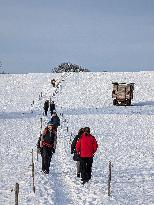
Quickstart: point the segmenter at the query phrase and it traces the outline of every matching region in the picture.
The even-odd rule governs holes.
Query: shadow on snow
[[[104,114],[109,115],[154,115],[154,106],[153,108],[154,102],[152,101],[150,102],[143,102],[137,103],[132,106],[106,106],[98,108],[96,107],[92,107],[88,108],[84,107],[76,108],[63,108],[62,110],[63,114],[70,115],[90,115],[88,114],[96,115],[100,115]],[[144,107],[145,106],[147,107]]]
[[[24,112],[18,111],[20,112],[0,112],[0,119],[19,119],[28,118],[32,118],[37,116],[41,114],[37,112]]]
[[[154,106],[154,101],[142,101],[144,102],[134,103],[134,106]]]

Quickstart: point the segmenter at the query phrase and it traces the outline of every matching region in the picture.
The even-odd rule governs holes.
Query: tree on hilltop
[[[52,69],[52,72],[56,73],[69,72],[89,72],[91,71],[85,68],[82,68],[81,66],[69,63],[63,63],[61,64],[56,67]]]

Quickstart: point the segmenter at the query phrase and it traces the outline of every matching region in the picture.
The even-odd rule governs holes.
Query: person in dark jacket
[[[55,153],[56,146],[57,140],[56,134],[54,129],[53,128],[53,124],[49,121],[46,128],[44,129],[43,133],[39,138],[37,145],[37,148],[39,148],[41,153],[42,159],[42,171],[46,174],[50,173],[49,172],[49,169],[52,156],[53,153]]]
[[[53,80],[52,78],[51,83],[53,86],[54,88],[55,86],[56,80],[54,78]]]
[[[46,100],[44,104],[44,110],[46,117],[47,115],[47,114],[49,107],[49,100]]]
[[[54,110],[52,115],[51,118],[51,122],[54,126],[57,131],[57,127],[60,126],[60,119],[57,115],[56,111]]]
[[[97,141],[96,141],[95,137],[90,134],[90,129],[89,127],[85,127],[84,130],[84,132],[78,141],[76,145],[76,151],[79,155],[80,153],[81,162],[80,160],[81,173],[81,177],[83,182],[82,183],[84,184],[90,180],[91,178],[92,167],[93,159],[95,153],[98,147]]]
[[[54,109],[55,111],[55,104],[53,100],[50,104],[50,112],[52,116]]]
[[[84,130],[82,127],[78,132],[78,134],[77,134],[72,142],[71,147],[71,154],[74,154],[73,159],[73,160],[78,162],[76,164],[77,166],[77,177],[80,177],[80,155],[76,153],[76,144],[78,140],[79,140],[81,136],[84,132]]]

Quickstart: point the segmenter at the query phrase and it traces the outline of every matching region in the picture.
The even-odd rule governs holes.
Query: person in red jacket
[[[98,147],[97,141],[96,141],[95,137],[90,134],[90,129],[89,127],[85,127],[84,130],[84,132],[81,137],[78,141],[76,145],[76,152],[81,155],[80,156],[81,160],[80,159],[81,176],[83,182],[82,183],[84,184],[90,180],[91,178],[92,167],[93,159],[95,153]]]

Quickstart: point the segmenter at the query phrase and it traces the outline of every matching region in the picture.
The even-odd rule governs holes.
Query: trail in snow
[[[62,79],[61,74],[42,74],[12,75],[0,76],[0,94],[1,98],[0,107],[0,128],[1,126],[0,141],[1,146],[0,153],[1,166],[0,175],[0,204],[5,205],[14,204],[14,193],[10,191],[18,181],[20,186],[19,199],[20,204],[25,205],[77,204],[96,205],[140,205],[150,205],[154,204],[154,157],[153,153],[154,147],[154,142],[153,138],[154,134],[154,112],[153,107],[154,103],[154,83],[153,85],[154,72],[140,72],[138,73],[72,73],[66,76],[58,90],[51,86],[50,81],[53,78],[57,78]],[[41,156],[38,162],[36,158],[36,143],[39,136],[40,128],[40,118],[43,117],[43,129],[49,119],[43,115],[43,102],[51,97],[55,101],[58,114],[63,113],[63,117],[61,116],[61,126],[58,131],[58,142],[56,152],[53,156],[49,175],[45,175],[41,173]],[[80,128],[86,126],[90,126],[92,134],[96,137],[99,144],[99,148],[94,159],[93,168],[93,175],[91,181],[86,186],[81,185],[80,179],[76,177],[76,169],[75,164],[70,153],[70,141]],[[111,92],[112,88],[112,81],[127,82],[135,82],[135,90],[133,106],[129,107],[114,107],[112,104]],[[36,193],[34,194],[32,190],[31,163],[31,151],[34,148],[35,176]],[[107,197],[108,164],[111,159],[113,165],[112,170],[111,197]],[[43,96],[39,98],[41,91]]]

